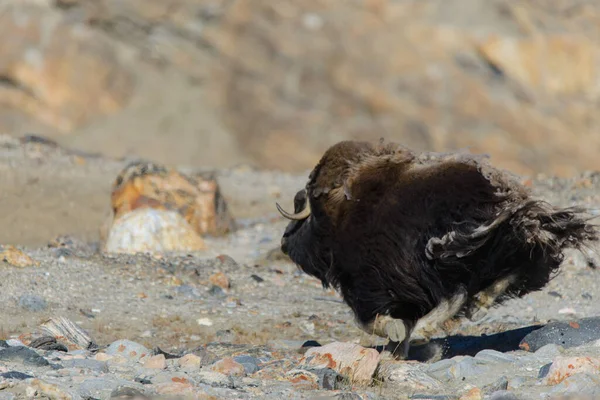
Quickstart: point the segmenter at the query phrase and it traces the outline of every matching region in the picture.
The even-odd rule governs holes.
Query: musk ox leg
[[[388,324],[389,328],[388,327],[390,341],[386,347],[386,350],[390,352],[395,359],[403,360],[407,360],[410,347],[410,338],[415,326],[415,322],[411,321],[405,321],[395,320],[402,323]]]
[[[377,315],[373,321],[361,327],[367,333],[376,335],[383,338],[388,338],[400,342],[405,338],[406,334],[404,321],[400,319],[395,319],[388,315]]]
[[[467,300],[467,293],[466,289],[462,288],[450,298],[442,301],[433,309],[427,314],[418,320],[414,328],[414,333],[426,340],[429,340],[433,334],[435,334],[441,324],[453,317],[463,308]]]
[[[503,294],[512,283],[515,282],[517,276],[513,274],[507,277],[498,280],[487,288],[481,291],[474,296],[475,300],[469,307],[465,314],[468,319],[473,322],[481,320],[488,313],[489,309],[495,302],[498,297]]]

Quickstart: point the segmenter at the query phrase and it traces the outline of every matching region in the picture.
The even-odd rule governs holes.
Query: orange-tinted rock
[[[480,400],[483,398],[481,389],[480,389],[476,387],[464,394],[458,399],[460,400]]]
[[[148,208],[177,211],[199,235],[221,235],[235,229],[234,221],[230,214],[225,200],[221,194],[216,179],[209,175],[190,176],[156,163],[140,161],[127,165],[117,177],[113,185],[111,200],[114,219],[119,219],[122,215],[137,209]]]
[[[544,380],[544,384],[549,385],[555,385],[560,383],[567,378],[578,373],[600,374],[600,359],[589,357],[557,357],[553,362]]]
[[[213,371],[221,373],[225,375],[244,376],[245,374],[245,370],[243,365],[237,362],[231,357],[226,357],[221,360],[217,361],[211,368]]]
[[[330,368],[345,376],[350,377],[355,383],[367,383],[371,381],[381,357],[379,352],[374,349],[368,349],[356,344],[344,342],[334,342],[323,346],[310,348],[300,360],[300,364],[312,367],[321,368]]]
[[[13,266],[18,267],[24,268],[25,267],[38,266],[41,264],[35,260],[25,253],[13,246],[9,245],[4,247],[4,251],[0,252],[0,259],[5,262]]]
[[[224,289],[228,289],[230,287],[230,283],[228,277],[222,272],[219,272],[212,274],[209,278],[210,283]]]
[[[166,363],[166,359],[164,355],[163,354],[159,354],[159,355],[152,356],[150,357],[146,360],[145,361],[143,365],[144,368],[155,369],[164,369],[167,367]]]

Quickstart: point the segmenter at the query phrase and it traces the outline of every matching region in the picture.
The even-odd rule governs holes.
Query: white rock
[[[112,223],[103,251],[110,253],[153,253],[175,251],[197,251],[205,249],[204,241],[178,212],[169,210],[161,210],[149,208],[143,208],[134,210],[123,215]]]

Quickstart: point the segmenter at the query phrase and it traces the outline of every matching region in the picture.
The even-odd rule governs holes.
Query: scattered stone
[[[66,368],[72,368],[85,369],[104,373],[108,372],[108,363],[92,359],[67,359],[69,360],[64,360],[60,363]]]
[[[377,375],[385,381],[397,388],[418,391],[431,391],[436,392],[441,390],[445,387],[440,381],[434,378],[428,370],[429,374],[419,368],[416,368],[414,364],[393,362],[386,361],[381,363]],[[441,369],[439,365],[433,370],[439,372]],[[446,363],[446,369],[454,363]]]
[[[39,266],[40,263],[12,245],[7,245],[9,246],[4,246],[4,250],[0,254],[0,259],[5,262],[15,267],[26,268],[24,267]]]
[[[45,310],[47,307],[47,302],[41,297],[37,295],[31,294],[24,294],[18,299],[19,306],[28,311],[37,312]]]
[[[224,387],[233,387],[233,382],[232,377],[219,372],[213,371],[199,371],[195,376],[198,382],[206,384],[211,386]]]
[[[512,355],[500,352],[493,350],[486,349],[481,351],[475,355],[475,361],[480,364],[491,364],[508,363],[512,363],[516,362],[516,358]]]
[[[252,356],[247,355],[233,356],[233,360],[242,365],[244,368],[246,374],[250,375],[256,372],[260,369],[259,365],[261,361]]]
[[[69,350],[94,349],[98,347],[89,334],[79,326],[70,320],[64,317],[59,317],[57,318],[51,318],[40,325],[40,336],[50,336],[65,344]]]
[[[553,358],[559,356],[564,353],[564,348],[561,346],[552,343],[539,348],[535,353],[536,357]]]
[[[356,344],[345,342],[334,342],[323,346],[310,348],[300,360],[300,366],[319,368],[330,368],[341,374],[352,378],[353,382],[361,383],[370,382],[377,367],[381,356],[376,350],[365,348]]]
[[[544,384],[549,385],[555,385],[560,383],[568,377],[577,374],[585,373],[592,374],[600,374],[600,359],[588,357],[557,357],[550,367],[547,374],[543,380]]]
[[[503,376],[498,379],[498,380],[491,384],[486,386],[483,388],[483,392],[488,394],[491,393],[495,393],[499,391],[503,391],[508,389],[508,386],[509,382],[507,377]]]
[[[124,386],[135,391],[135,387],[131,386],[139,386],[132,382],[107,376],[106,378],[90,378],[85,380],[80,384],[78,389],[79,395],[83,398],[108,399],[119,389],[123,390]],[[141,390],[142,386],[137,388]]]
[[[500,390],[495,392],[490,395],[489,400],[519,400],[517,396],[513,393],[509,391],[505,390]]]
[[[155,369],[164,369],[167,367],[166,360],[165,356],[163,354],[159,354],[159,355],[152,356],[147,359],[146,360],[143,365],[144,368]]]
[[[457,356],[452,359],[442,360],[431,365],[428,370],[428,374],[437,379],[443,382],[449,382],[456,379],[463,380],[480,374],[487,368],[484,364],[489,363],[489,356],[484,356],[481,363],[473,357],[469,357]]]
[[[193,394],[193,389],[192,391],[193,386],[189,383],[175,382],[165,382],[167,383],[156,384],[156,393],[160,395],[178,395]]]
[[[206,247],[203,240],[192,228],[178,212],[169,210],[160,210],[149,208],[140,208],[127,213],[115,220],[109,232],[103,250],[108,253],[157,253],[183,251],[191,252],[205,250]]]
[[[597,373],[581,372],[566,377],[552,389],[552,393],[567,394],[571,394],[593,396],[592,398],[597,398],[600,394],[600,377]]]
[[[29,384],[28,390],[34,394],[32,397],[45,398],[61,400],[69,400],[74,398],[74,395],[67,389],[55,384],[49,383],[37,378],[36,378],[28,382]]]
[[[105,353],[112,356],[119,355],[124,357],[127,359],[137,361],[143,357],[151,354],[151,351],[142,345],[128,340],[119,340],[110,344],[110,346],[106,349]]]
[[[122,387],[115,388],[111,393],[110,398],[120,400],[150,400],[142,391],[126,386]]]
[[[208,278],[210,283],[223,289],[228,289],[230,286],[230,282],[228,277],[222,272],[218,272],[213,274]]]
[[[245,376],[246,372],[245,371],[245,367],[241,364],[230,357],[227,357],[220,360],[213,364],[211,368],[213,371],[221,373],[228,376]]]
[[[208,318],[199,318],[197,321],[198,325],[203,326],[212,326],[213,324],[213,322]]]
[[[158,346],[154,348],[152,352],[152,355],[158,355],[162,354],[166,359],[177,359],[181,357],[183,355],[181,354],[175,354],[169,353],[163,350],[159,347]]]
[[[480,389],[476,387],[475,387],[460,397],[459,400],[481,400],[482,398],[482,393]]]
[[[222,288],[214,285],[213,285],[209,288],[208,293],[212,296],[214,296],[218,298],[223,298],[227,296],[227,295]]]
[[[63,344],[58,342],[56,338],[51,336],[42,336],[33,340],[29,343],[29,347],[37,349],[50,351],[54,350],[55,351],[68,352],[69,350],[67,346]]]
[[[530,333],[524,337],[519,346],[523,350],[534,352],[548,344],[554,344],[559,345],[566,349],[567,348],[580,346],[600,339],[600,317],[590,317],[576,320],[554,322],[550,323],[545,326]]]
[[[37,366],[48,366],[49,362],[43,357],[33,350],[23,346],[14,346],[16,347],[11,347],[0,349],[0,361],[7,362],[18,362],[22,363],[26,365]]]
[[[178,364],[181,369],[189,371],[199,370],[199,369],[201,365],[201,358],[193,354],[186,354],[178,360]]]
[[[292,383],[297,390],[313,390],[319,388],[319,379],[317,375],[312,372],[306,370],[300,369],[295,369],[287,372],[286,377],[288,381]]]

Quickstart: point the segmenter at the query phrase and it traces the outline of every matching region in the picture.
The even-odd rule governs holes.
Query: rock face
[[[123,2],[110,0],[31,1],[10,0],[0,8],[0,31],[8,38],[0,53],[0,103],[11,105],[10,111],[2,111],[0,126],[19,132],[25,119],[33,119],[59,131],[102,136],[91,141],[102,145],[111,130],[139,137],[132,145],[141,156],[171,162],[236,164],[242,156],[262,166],[298,171],[312,167],[327,146],[346,137],[376,140],[383,136],[418,149],[443,150],[470,147],[475,152],[488,152],[499,165],[524,175],[536,172],[561,175],[600,167],[596,152],[600,142],[600,119],[595,111],[599,92],[600,6],[592,1],[572,8],[566,3],[551,7],[538,0],[467,0],[334,2],[321,0],[292,1],[248,0],[216,2],[207,0],[160,0]],[[119,152],[126,145],[120,142],[104,150]],[[128,110],[132,92],[139,101]],[[93,118],[99,129],[86,131]],[[199,93],[200,99],[189,100],[192,93]],[[151,68],[153,79],[144,79]],[[140,79],[134,82],[131,71]]]
[[[68,19],[60,12],[41,2],[10,2],[0,7],[0,34],[6,38],[0,50],[0,105],[10,108],[17,114],[22,113],[61,133],[68,133],[87,123],[93,118],[111,115],[126,105],[135,86],[132,73],[122,64],[115,46],[102,34],[84,25]],[[11,116],[3,110],[2,123]]]

